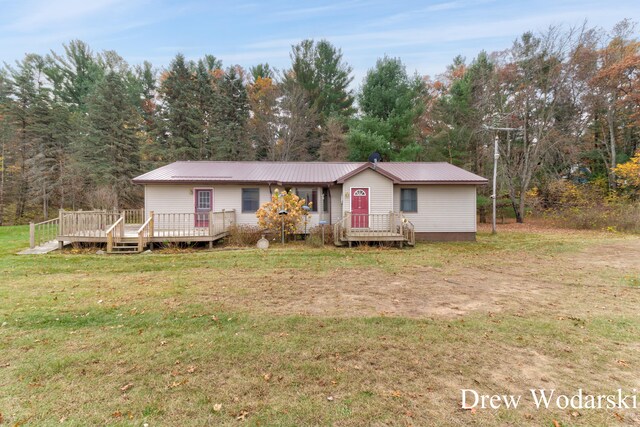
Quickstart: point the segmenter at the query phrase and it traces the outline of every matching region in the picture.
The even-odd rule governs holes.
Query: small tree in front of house
[[[304,206],[306,201],[297,196],[291,189],[289,192],[280,192],[276,189],[272,195],[271,201],[265,203],[260,207],[256,213],[259,227],[274,233],[279,236],[282,234],[282,228],[284,223],[284,232],[287,237],[297,233],[300,225],[306,213]],[[281,214],[284,210],[287,214]]]

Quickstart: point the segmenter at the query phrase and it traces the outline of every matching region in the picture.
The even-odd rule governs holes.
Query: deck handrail
[[[348,229],[347,224],[350,224],[351,220],[350,216],[350,212],[345,212],[342,219],[334,224],[334,243],[337,245],[343,244],[341,242],[345,237],[346,232]]]
[[[37,223],[30,222],[30,248],[33,248],[49,241],[56,240],[59,231],[60,217],[55,218]]]
[[[415,245],[415,226],[410,220],[405,217],[401,214],[402,234],[410,245]]]
[[[138,229],[137,233],[138,237],[138,251],[141,252],[151,241],[153,237],[153,229],[154,215],[153,210],[147,219],[142,226]]]
[[[124,235],[124,224],[125,218],[122,214],[119,219],[114,223],[106,230],[107,246],[107,252],[110,253],[113,249],[114,243],[119,243]]]

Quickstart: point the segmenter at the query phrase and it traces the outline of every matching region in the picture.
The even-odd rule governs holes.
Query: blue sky
[[[230,2],[191,0],[179,1],[93,0],[0,0],[0,61],[11,63],[28,52],[44,54],[52,49],[60,52],[62,43],[77,38],[88,42],[94,50],[113,49],[133,65],[149,59],[156,67],[166,66],[178,51],[193,59],[209,53],[223,60],[224,65],[239,64],[246,67],[265,61],[280,69],[288,67],[290,46],[305,38],[327,39],[343,50],[344,56],[354,70],[356,88],[368,69],[384,54],[402,58],[410,72],[432,75],[442,72],[457,53],[472,59],[481,49],[492,51],[506,49],[518,35],[527,30],[540,31],[551,25],[575,26],[588,19],[589,24],[609,29],[624,17],[640,21],[640,0],[597,1],[593,0],[447,0],[413,1],[371,0],[315,1],[234,1]]]

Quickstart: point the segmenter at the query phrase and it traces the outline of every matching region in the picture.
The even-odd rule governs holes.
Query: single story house
[[[144,186],[144,215],[147,219],[152,213],[177,214],[192,213],[192,227],[198,228],[207,227],[211,212],[233,211],[235,224],[257,225],[256,212],[261,204],[270,201],[274,190],[293,190],[308,202],[312,202],[308,225],[331,224],[339,235],[336,239],[337,244],[355,241],[404,239],[411,244],[410,239],[430,241],[476,240],[476,187],[487,183],[487,179],[445,162],[259,162],[221,161],[178,161],[136,177],[133,182]]]

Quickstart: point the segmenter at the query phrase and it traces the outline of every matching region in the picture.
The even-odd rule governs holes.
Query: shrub
[[[613,169],[617,177],[618,184],[623,191],[635,198],[640,197],[640,148],[631,159],[625,163],[619,165]]]
[[[640,233],[640,203],[632,201],[625,195],[614,192],[607,192],[605,180],[597,180],[584,184],[576,184],[569,181],[563,180],[550,183],[546,191],[544,201],[547,208],[545,214],[561,226],[580,229],[597,229],[609,231],[622,231]]]
[[[228,235],[225,239],[230,246],[255,246],[264,233],[264,232],[260,227],[249,225],[238,225],[236,224],[229,227]]]
[[[320,247],[324,245],[331,244],[333,243],[333,226],[326,224],[328,225],[323,225],[315,226],[310,229],[306,239],[307,244],[316,247]],[[322,240],[322,232],[324,226],[324,243]]]
[[[308,214],[303,208],[306,202],[305,200],[300,198],[292,191],[281,193],[276,189],[272,196],[272,200],[262,205],[256,213],[259,227],[277,235],[281,235],[283,223],[285,235],[289,236],[299,233],[299,228],[304,216]],[[279,212],[284,209],[288,214],[280,216]],[[308,206],[311,207],[311,202]]]

